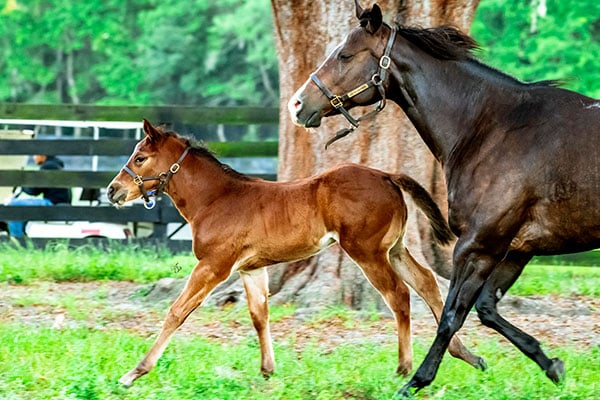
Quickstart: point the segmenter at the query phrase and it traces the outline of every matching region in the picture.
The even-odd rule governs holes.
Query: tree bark
[[[278,178],[283,181],[310,176],[340,163],[355,162],[387,171],[408,173],[431,192],[443,211],[447,209],[445,182],[440,168],[400,108],[390,101],[385,108],[376,118],[363,121],[360,128],[325,150],[324,145],[338,130],[349,126],[342,116],[326,118],[318,129],[306,129],[295,126],[287,113],[287,101],[329,53],[357,23],[353,1],[315,0],[271,0],[274,17],[275,40],[279,61],[280,87],[280,126]],[[294,301],[305,307],[328,305],[343,303],[358,309],[379,296],[375,295],[357,267],[346,257],[337,245],[310,259],[278,268],[271,275],[273,293],[277,293],[274,300],[279,302]],[[398,15],[403,25],[434,26],[444,24],[453,24],[464,30],[468,30],[479,0],[408,0],[403,6],[399,0],[378,0],[378,4],[384,13],[384,20],[392,24]],[[434,246],[426,219],[419,215],[408,197],[409,217],[405,242],[416,259],[431,266],[440,274],[449,276],[451,249]],[[353,115],[359,116],[372,108],[358,109],[352,111]],[[372,6],[363,1],[362,7]]]

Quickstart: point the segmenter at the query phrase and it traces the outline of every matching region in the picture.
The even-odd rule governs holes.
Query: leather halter
[[[338,131],[335,136],[328,141],[325,146],[326,149],[334,142],[344,137],[359,127],[360,121],[371,117],[384,109],[386,102],[385,90],[383,84],[388,74],[388,70],[391,64],[390,53],[396,37],[397,28],[392,25],[390,35],[383,55],[379,60],[379,66],[378,71],[374,74],[370,80],[354,89],[341,96],[335,95],[329,90],[317,76],[316,73],[311,73],[310,78],[330,101],[330,104],[343,115],[349,121],[352,126],[348,128]],[[381,98],[375,109],[360,117],[356,120],[343,105],[346,101],[373,87],[377,87]]]
[[[187,147],[177,161],[173,164],[171,166],[168,171],[156,175],[144,177],[137,174],[125,165],[122,170],[126,172],[132,177],[134,182],[138,187],[144,200],[144,207],[147,209],[155,208],[156,202],[149,197],[160,197],[173,175],[179,171],[180,165],[192,147]],[[144,182],[155,180],[159,181],[157,188],[148,192],[146,190],[144,186]]]

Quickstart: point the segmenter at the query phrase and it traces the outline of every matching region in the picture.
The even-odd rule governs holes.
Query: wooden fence
[[[0,119],[38,119],[42,118],[67,120],[140,121],[140,116],[164,123],[181,123],[204,124],[220,123],[227,124],[277,124],[277,114],[275,109],[234,108],[158,107],[107,107],[62,105],[58,106],[7,104],[0,103]],[[16,220],[69,221],[84,221],[134,223],[144,222],[153,224],[152,240],[164,243],[173,248],[181,248],[182,244],[167,239],[167,223],[185,223],[168,198],[164,198],[153,210],[147,210],[138,204],[122,209],[117,209],[107,204],[83,206],[24,207],[0,206],[0,221]],[[48,155],[113,156],[130,155],[137,141],[126,139],[38,139],[34,140],[0,140],[0,155],[27,155],[44,153]],[[0,165],[0,186],[59,187],[78,187],[96,189],[105,188],[118,171],[26,170],[5,170]],[[274,142],[213,142],[206,145],[220,157],[276,157],[278,144]],[[275,174],[254,175],[266,179],[276,180]],[[189,250],[189,242],[182,245]]]

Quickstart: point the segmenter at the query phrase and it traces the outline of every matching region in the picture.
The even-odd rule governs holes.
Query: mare
[[[425,29],[384,23],[379,6],[363,9],[355,2],[360,25],[353,29],[291,98],[288,105],[292,120],[300,126],[318,127],[323,117],[343,113],[344,117],[352,107],[369,105],[387,98],[401,107],[433,154],[442,165],[448,190],[449,222],[458,239],[454,249],[451,282],[436,337],[426,357],[413,376],[398,394],[407,396],[432,383],[450,339],[462,326],[473,305],[482,323],[498,331],[544,370],[548,378],[558,384],[564,377],[564,365],[560,359],[546,357],[538,341],[501,317],[497,311],[497,304],[520,275],[524,267],[534,255],[548,255],[591,250],[600,246],[600,156],[600,101],[558,87],[555,81],[524,83],[478,61],[472,53],[477,46],[474,40],[456,28],[445,26]]]
[[[407,215],[403,192],[408,193],[429,219],[435,237],[443,244],[454,238],[439,209],[425,189],[407,175],[394,175],[357,165],[341,166],[314,177],[288,182],[271,182],[242,175],[220,162],[205,148],[184,137],[144,122],[143,126],[146,136],[137,145],[123,169],[108,186],[108,199],[118,206],[142,196],[148,204],[154,191],[166,193],[191,227],[193,252],[198,261],[181,293],[170,308],[158,337],[149,351],[137,366],[121,378],[120,382],[128,386],[153,368],[174,332],[216,286],[235,272],[239,272],[247,295],[249,312],[258,335],[261,354],[261,372],[266,376],[273,374],[275,365],[268,318],[268,275],[265,267],[276,263],[294,261],[306,258],[337,242],[359,266],[372,285],[378,290],[393,313],[397,324],[399,352],[397,373],[407,375],[412,367],[409,291],[406,282],[427,302],[437,321],[443,307],[443,301],[435,276],[430,269],[419,264],[402,244]],[[454,338],[449,351],[474,366],[484,366],[483,360],[469,352],[458,339]]]

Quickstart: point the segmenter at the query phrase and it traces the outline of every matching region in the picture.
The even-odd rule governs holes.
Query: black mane
[[[424,51],[434,57],[441,60],[466,61],[472,62],[514,83],[527,86],[546,86],[557,87],[561,85],[563,81],[557,80],[547,80],[529,83],[523,82],[493,67],[483,63],[473,55],[473,51],[480,49],[478,43],[471,37],[454,26],[446,25],[430,28],[410,27],[398,25],[398,34],[417,46]]]
[[[455,27],[447,25],[430,28],[422,28],[416,27],[398,26],[398,34],[428,53],[434,57],[443,60],[465,60],[473,57],[472,50],[479,49],[479,46],[475,40]]]
[[[199,141],[190,136],[181,135],[176,132],[163,130],[164,134],[175,138],[183,142],[188,147],[190,147],[190,153],[208,160],[220,166],[225,173],[230,176],[239,179],[246,180],[250,180],[250,177],[237,171],[230,166],[219,161],[211,150],[208,149],[203,141]]]

